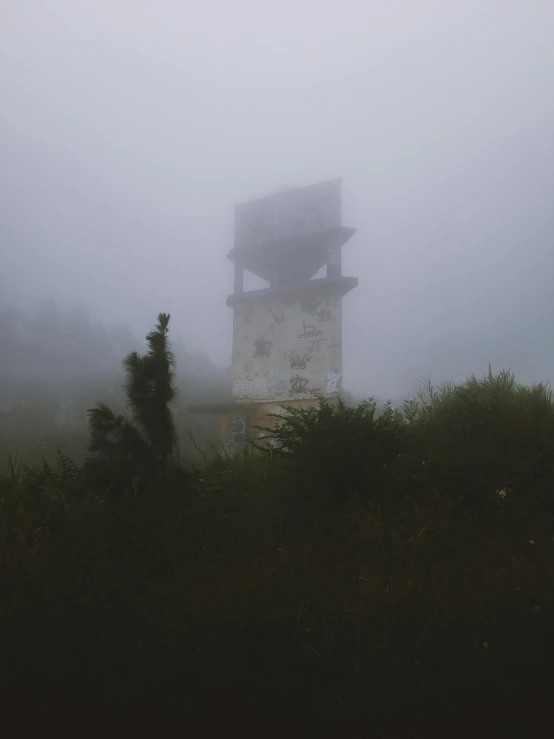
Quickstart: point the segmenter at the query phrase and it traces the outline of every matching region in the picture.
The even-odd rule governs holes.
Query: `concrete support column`
[[[327,277],[334,279],[342,277],[342,253],[340,248],[334,247],[328,249],[327,256]]]
[[[244,288],[244,271],[243,267],[239,263],[235,263],[234,280],[234,293],[239,294],[243,292]]]

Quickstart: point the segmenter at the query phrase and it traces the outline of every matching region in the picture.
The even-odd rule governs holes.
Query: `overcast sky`
[[[224,303],[233,285],[233,269],[225,254],[232,247],[234,204],[285,186],[343,177],[343,223],[359,230],[344,249],[343,273],[359,277],[359,285],[344,301],[344,387],[380,395],[412,390],[421,376],[439,380],[510,366],[523,381],[554,380],[554,0],[228,0],[196,2],[157,0],[0,0],[0,300],[24,307],[53,296],[64,305],[84,304],[97,319],[125,321],[142,337],[162,310],[172,312],[173,328],[190,348],[204,350],[221,366],[230,363],[232,315]]]

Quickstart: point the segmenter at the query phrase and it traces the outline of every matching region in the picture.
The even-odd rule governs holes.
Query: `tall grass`
[[[552,400],[547,388],[521,388],[507,372],[458,385],[446,385],[397,411],[374,412],[371,400],[359,409],[331,408],[288,414],[273,436],[287,453],[218,455],[189,473],[186,490],[175,484],[157,496],[140,495],[119,501],[89,496],[79,470],[60,459],[58,466],[27,469],[12,460],[2,480],[2,548],[0,632],[2,636],[1,696],[13,707],[24,697],[34,714],[63,719],[69,736],[86,725],[105,732],[116,719],[144,735],[202,730],[210,736],[253,728],[255,735],[406,736],[530,736],[527,720],[550,722],[548,666],[554,655],[554,553],[551,492],[554,488]]]

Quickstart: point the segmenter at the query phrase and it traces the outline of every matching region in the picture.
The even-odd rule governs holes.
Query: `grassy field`
[[[90,484],[82,467],[62,455],[55,463],[30,466],[12,457],[0,482],[0,610],[2,716],[7,736],[129,734],[144,736],[198,735],[431,737],[548,736],[554,650],[554,531],[551,524],[554,483],[554,406],[546,387],[521,388],[508,372],[425,393],[418,402],[377,413],[373,404],[289,413],[274,439],[287,453],[220,456],[155,486],[130,490],[117,500]]]

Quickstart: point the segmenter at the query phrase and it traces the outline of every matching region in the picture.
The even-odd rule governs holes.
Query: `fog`
[[[3,305],[31,311],[40,301],[54,299],[69,309],[84,308],[95,320],[128,325],[137,336],[144,336],[161,310],[172,313],[172,331],[190,351],[203,351],[220,367],[231,363],[232,313],[224,301],[233,288],[233,269],[225,255],[232,246],[234,203],[266,194],[283,185],[303,185],[340,176],[343,181],[343,223],[359,230],[343,251],[343,274],[359,277],[359,286],[343,300],[344,384],[352,393],[386,395],[411,394],[421,376],[436,382],[509,367],[525,382],[554,380],[554,84],[553,3],[549,0],[288,1],[241,0],[198,3],[130,0],[18,0],[0,7],[0,249],[0,299]]]

